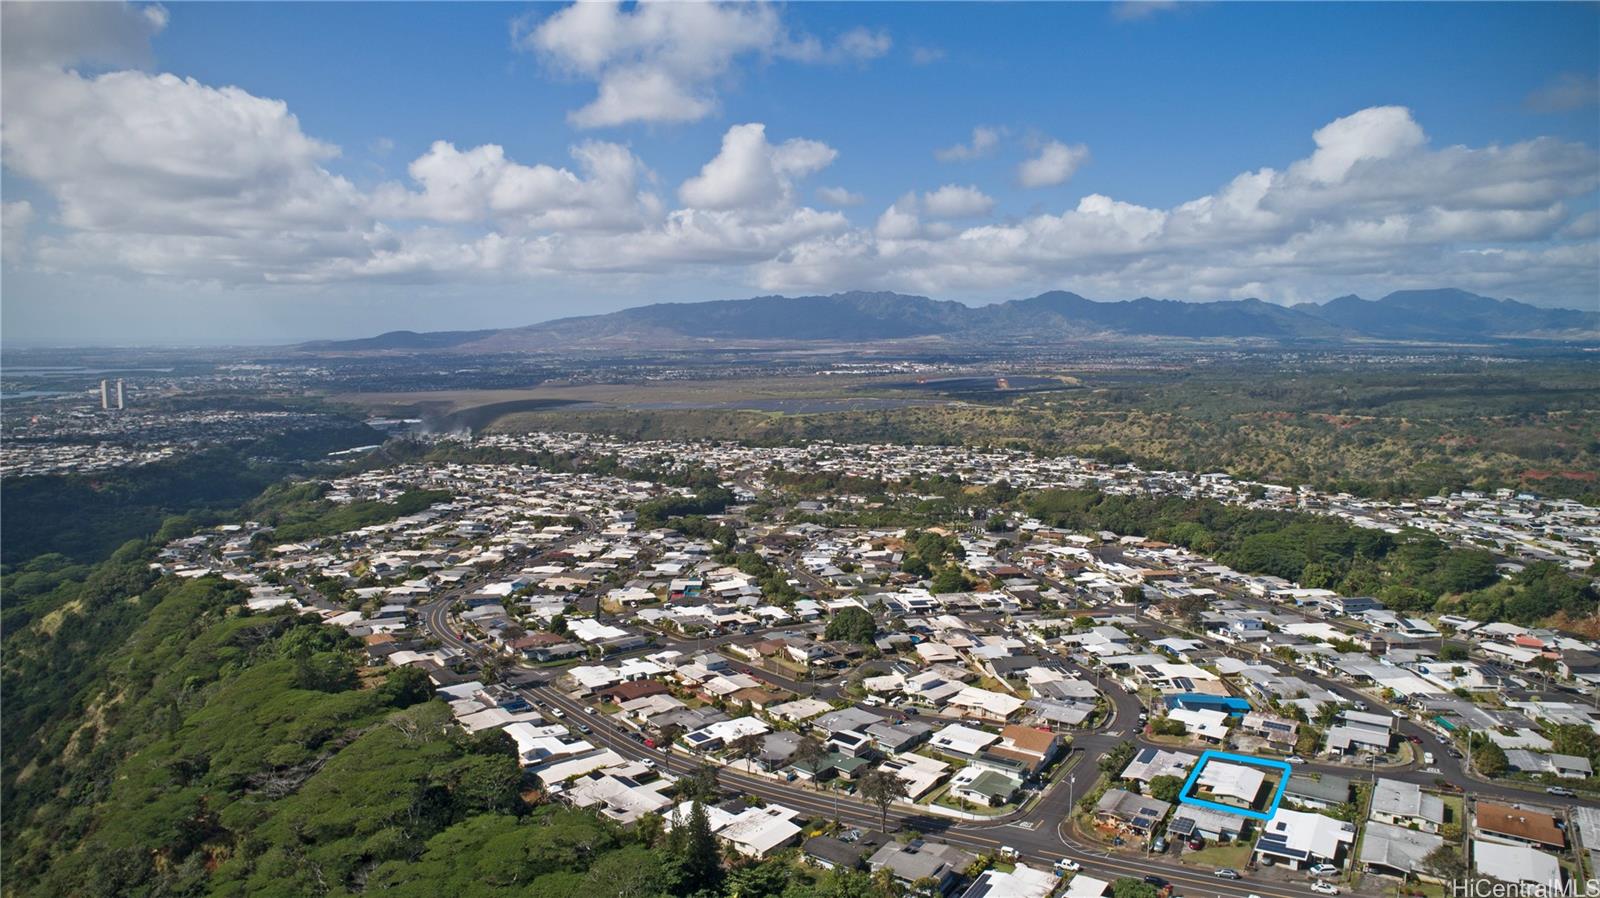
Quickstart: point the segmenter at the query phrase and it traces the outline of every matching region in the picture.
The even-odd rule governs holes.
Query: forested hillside
[[[4,809],[6,895],[22,896],[307,896],[375,894],[403,896],[719,896],[807,898],[866,898],[884,893],[862,872],[813,874],[782,860],[724,868],[703,816],[665,832],[659,817],[626,830],[592,813],[525,803],[513,744],[502,732],[465,736],[417,669],[364,672],[355,643],[342,631],[301,615],[248,613],[237,588],[217,578],[148,582],[131,603],[147,612],[124,643],[101,654],[88,681],[62,682],[38,667],[40,655],[7,653],[6,683],[35,685],[34,690],[9,694]],[[9,715],[18,704],[55,711],[23,721]]]

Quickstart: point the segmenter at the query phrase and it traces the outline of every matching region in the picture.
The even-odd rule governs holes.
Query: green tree
[[[871,645],[878,629],[873,614],[859,607],[849,606],[838,611],[829,620],[824,635],[827,640],[843,640],[865,645]]]
[[[908,797],[908,788],[906,782],[893,772],[875,768],[862,776],[859,787],[863,797],[879,808],[881,817],[881,829],[887,833],[887,810],[896,801]]]
[[[1483,738],[1473,749],[1473,762],[1479,772],[1488,777],[1495,777],[1503,775],[1508,770],[1508,759],[1503,749],[1487,738]]]
[[[1183,786],[1183,780],[1174,776],[1163,775],[1153,778],[1149,784],[1149,794],[1154,798],[1171,803],[1176,802]]]
[[[722,859],[719,847],[712,832],[704,806],[697,798],[692,804],[689,817],[684,824],[686,829],[682,859],[682,881],[680,887],[684,893],[705,892],[715,892],[720,889],[723,879]]]

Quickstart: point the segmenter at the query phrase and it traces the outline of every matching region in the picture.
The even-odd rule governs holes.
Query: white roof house
[[[1562,878],[1560,866],[1555,857],[1528,846],[1504,844],[1475,838],[1472,843],[1475,867],[1480,874],[1511,884],[1546,890],[1545,894],[1561,894]]]
[[[930,738],[929,745],[934,749],[967,756],[974,756],[999,740],[999,735],[961,724],[952,724],[940,730]]]

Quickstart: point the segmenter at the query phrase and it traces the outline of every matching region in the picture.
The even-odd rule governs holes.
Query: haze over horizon
[[[987,9],[894,5],[208,5],[7,3],[4,7],[4,335],[9,344],[273,343],[382,333],[516,326],[661,302],[883,289],[981,305],[1061,288],[1096,300],[1257,298],[1282,305],[1444,286],[1546,306],[1600,310],[1599,5],[1486,5],[1467,18],[1442,5],[1028,5]]]

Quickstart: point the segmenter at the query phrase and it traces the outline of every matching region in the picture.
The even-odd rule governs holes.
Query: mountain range
[[[1113,340],[1142,337],[1201,340],[1471,343],[1515,341],[1600,341],[1600,312],[1538,307],[1508,299],[1495,299],[1456,289],[1396,291],[1374,301],[1346,295],[1326,302],[1281,306],[1254,299],[1194,302],[1142,298],[1122,301],[1094,301],[1063,290],[979,307],[890,292],[854,292],[802,297],[762,296],[748,299],[654,304],[598,315],[563,318],[517,328],[421,333],[397,330],[371,338],[307,343],[297,348],[310,352],[498,352],[624,349],[677,349],[706,344],[874,343],[915,340],[977,344]]]

